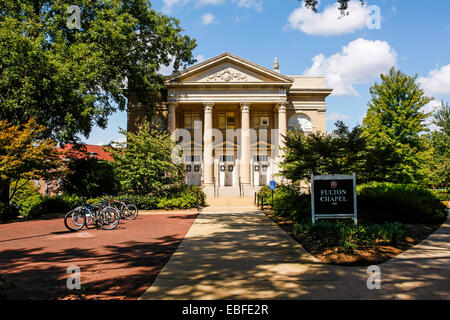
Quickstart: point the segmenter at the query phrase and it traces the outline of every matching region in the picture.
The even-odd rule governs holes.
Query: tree
[[[121,184],[124,189],[130,189],[136,194],[140,195],[157,194],[174,184],[182,182],[183,178],[183,171],[181,166],[172,161],[172,151],[175,147],[175,143],[166,131],[152,129],[148,122],[145,122],[138,126],[136,133],[128,132],[121,130],[121,133],[126,136],[126,142],[115,142],[113,147],[108,148],[111,153],[114,160],[115,171]]]
[[[134,92],[140,101],[150,107],[160,98],[165,78],[157,72],[161,65],[167,65],[173,60],[175,69],[196,62],[191,53],[196,45],[195,41],[184,35],[179,21],[156,12],[147,0],[82,0],[75,2],[80,8],[81,29],[71,28],[67,25],[70,15],[66,10],[74,3],[70,0],[2,0],[0,4],[0,117],[17,125],[24,124],[33,116],[38,123],[46,126],[46,135],[60,142],[76,142],[80,134],[88,136],[94,124],[104,128],[109,115],[117,109],[125,110],[127,90]]]
[[[89,198],[101,196],[106,194],[110,195],[115,194],[119,191],[118,183],[113,168],[113,164],[105,160],[100,160],[93,156],[87,154],[86,150],[82,153],[76,153],[76,155],[71,157],[69,151],[69,160],[67,173],[63,177],[61,182],[62,188],[65,192],[82,196]]]
[[[319,1],[317,0],[303,0],[306,7],[314,11],[315,12],[317,12],[317,8],[319,4]],[[348,3],[352,0],[336,0],[336,1],[339,5],[339,9],[342,13],[346,13],[348,9]],[[364,0],[360,0],[360,1],[363,5],[365,3]],[[301,1],[302,1],[302,0],[298,0]]]
[[[294,181],[309,180],[312,174],[346,174],[359,173],[363,166],[365,155],[365,141],[362,135],[361,127],[357,126],[350,131],[346,125],[339,120],[336,124],[336,129],[330,134],[320,133],[306,134],[300,131],[289,132],[286,138],[285,150],[286,148],[285,159],[281,166],[283,176]]]
[[[431,98],[425,96],[417,80],[417,75],[413,78],[392,67],[387,75],[381,74],[382,83],[376,83],[370,88],[371,100],[368,104],[369,108],[363,122],[363,134],[367,141],[366,180],[402,183],[417,183],[422,180],[424,165],[431,155],[420,134],[426,131],[425,119],[429,116],[421,110],[424,106],[430,102]]]
[[[45,130],[45,126],[37,125],[33,118],[22,127],[12,125],[5,120],[0,120],[0,182],[0,186],[5,186],[7,185],[9,189],[2,189],[0,202],[6,207],[19,190],[23,188],[30,180],[39,178],[52,179],[62,173],[59,169],[61,162],[59,155],[55,147],[57,143],[51,139],[42,139],[42,134]],[[9,186],[11,182],[11,192],[10,194]]]
[[[442,101],[441,105],[434,109],[432,120],[432,123],[436,128],[429,134],[424,137],[433,149],[433,155],[429,163],[426,181],[429,185],[448,188],[450,183],[450,106]]]
[[[184,34],[178,20],[166,16],[153,10],[148,0],[80,0],[76,2],[80,9],[80,29],[71,27],[68,23],[70,16],[66,10],[75,3],[70,0],[2,0],[0,4],[0,120],[6,120],[15,125],[25,125],[31,117],[38,123],[45,126],[44,136],[55,139],[58,143],[77,142],[81,135],[88,137],[93,126],[106,127],[108,118],[115,110],[126,110],[126,94],[133,92],[149,113],[161,97],[164,86],[164,77],[158,73],[160,67],[173,61],[175,69],[195,63],[192,52],[197,42]],[[0,190],[10,190],[7,181],[0,181]]]

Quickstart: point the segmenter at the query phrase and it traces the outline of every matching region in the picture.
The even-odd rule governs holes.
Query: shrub
[[[203,191],[197,186],[180,185],[171,188],[166,191],[164,196],[159,197],[153,196],[125,195],[116,197],[117,200],[135,204],[140,210],[167,209],[172,209],[176,208],[183,209],[195,208],[197,205],[197,196],[199,201],[199,205],[203,207],[205,204],[206,197]]]
[[[29,197],[22,201],[19,205],[20,214],[24,217],[30,219],[34,218],[43,214],[43,206],[42,208],[43,197],[39,195],[35,196]]]
[[[9,206],[1,202],[0,203],[0,220],[9,220],[7,219],[15,218],[19,213],[19,211],[17,207],[13,206]]]
[[[311,236],[315,241],[319,241],[323,248],[336,248],[340,251],[345,252],[352,252],[356,249],[364,249],[372,246],[377,242],[394,244],[398,241],[403,240],[406,236],[407,230],[403,224],[387,222],[383,224],[374,224],[370,225],[364,224],[355,225],[351,222],[347,222],[339,221],[335,222],[327,220],[328,221],[317,221],[314,225],[310,222],[298,223],[294,225],[294,230],[298,235],[307,234]]]
[[[45,214],[61,213],[65,213],[82,204],[83,200],[79,197],[74,195],[66,195],[46,196],[36,195],[27,198],[20,203],[20,214],[24,217],[31,219],[38,217]]]
[[[205,195],[201,189],[197,186],[192,186],[182,185],[171,190],[169,196],[162,198],[158,204],[158,208],[165,209],[171,209],[175,208],[184,209],[195,208],[197,205],[197,198],[199,206],[205,206]]]
[[[150,210],[157,209],[158,207],[158,203],[159,201],[157,197],[153,196],[149,196],[129,195],[123,195],[115,198],[117,200],[122,201],[128,203],[135,204],[139,210]]]
[[[273,201],[272,203],[272,192],[268,186],[263,186],[260,190],[258,194],[260,197],[264,196],[264,204],[271,205],[275,214],[299,221],[303,219],[311,217],[311,202],[310,195],[303,194],[295,187],[288,185],[279,185],[274,192]]]
[[[439,193],[435,192],[437,198],[441,201],[450,201],[450,193]]]
[[[64,191],[70,194],[75,194],[87,197],[97,197],[103,194],[116,194],[119,190],[119,183],[114,172],[112,163],[92,157],[86,155],[86,157],[79,159],[75,158],[70,161],[68,165],[69,170],[62,180],[62,187]]]
[[[447,214],[444,206],[436,195],[431,191],[425,188],[415,185],[407,184],[379,183],[372,183],[362,185],[357,187],[358,213],[359,219],[368,222],[383,222],[388,221],[393,222],[395,221],[405,223],[440,223],[446,218]]]

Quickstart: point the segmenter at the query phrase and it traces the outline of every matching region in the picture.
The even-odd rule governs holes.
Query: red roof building
[[[109,152],[103,150],[103,146],[93,145],[82,145],[81,148],[74,147],[74,144],[67,144],[62,148],[58,148],[58,151],[62,153],[62,157],[65,158],[74,157],[79,159],[90,156],[98,158],[99,160],[114,161]]]

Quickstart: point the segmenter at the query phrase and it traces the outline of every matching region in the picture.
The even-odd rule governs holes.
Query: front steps
[[[258,192],[261,187],[247,186],[243,186],[243,196],[240,192],[239,187],[216,187],[216,194],[214,194],[214,187],[212,186],[204,186],[203,189],[204,192],[208,198],[220,197],[229,198],[237,198],[241,197],[250,198],[254,198],[255,191],[256,192]]]

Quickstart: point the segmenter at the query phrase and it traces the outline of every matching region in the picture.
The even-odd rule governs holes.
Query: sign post
[[[273,204],[273,199],[274,191],[276,188],[276,181],[272,180],[270,182],[270,189],[272,192],[272,206]]]
[[[317,176],[311,175],[311,198],[312,220],[313,225],[318,219],[344,219],[351,218],[357,225],[357,212],[356,189],[356,174],[351,175],[323,175]]]

